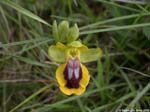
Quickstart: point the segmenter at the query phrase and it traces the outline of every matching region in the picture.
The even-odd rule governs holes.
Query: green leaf
[[[76,40],[79,36],[79,30],[77,24],[74,25],[74,26],[70,28],[68,33],[67,42],[69,43]]]
[[[85,63],[88,62],[96,61],[98,59],[102,56],[102,50],[99,48],[90,48],[92,49],[88,49],[82,50],[80,56],[81,62]]]
[[[50,46],[48,50],[48,54],[50,57],[50,59],[51,57],[53,61],[60,62],[65,62],[66,58],[66,54],[65,49],[62,49],[58,47],[51,45],[53,46]]]

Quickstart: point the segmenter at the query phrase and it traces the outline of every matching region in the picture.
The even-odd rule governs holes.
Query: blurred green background
[[[119,2],[121,0],[1,0],[0,3],[0,112],[119,112],[123,109],[150,109],[150,3],[137,0],[138,1],[123,0]],[[80,38],[84,44],[90,47],[100,47],[103,51],[103,55],[102,59],[96,62],[88,63],[86,65],[90,72],[91,78],[90,83],[85,93],[80,96],[66,96],[60,92],[55,77],[55,72],[57,63],[51,61],[47,54],[48,46],[55,44],[51,32],[51,25],[54,20],[58,22],[65,20],[69,21],[72,24],[77,23],[80,29]]]

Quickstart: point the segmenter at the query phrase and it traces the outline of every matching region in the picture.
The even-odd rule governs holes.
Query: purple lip
[[[64,75],[64,77],[67,81],[66,87],[71,88],[79,88],[79,83],[82,77],[82,71],[79,59],[77,58],[74,59],[70,58],[70,60],[69,58],[63,73]]]

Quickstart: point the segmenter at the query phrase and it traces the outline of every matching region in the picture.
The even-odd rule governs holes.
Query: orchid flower
[[[66,43],[68,44],[65,44],[61,43],[66,41],[64,40],[61,37],[61,41],[58,40],[57,41],[56,45],[51,45],[48,50],[48,53],[51,59],[56,62],[60,63],[56,71],[56,77],[59,87],[59,88],[64,94],[69,95],[75,94],[77,95],[81,95],[85,91],[90,79],[90,75],[88,70],[86,66],[83,63],[94,61],[101,57],[102,53],[102,50],[99,48],[89,48],[81,43],[81,42],[76,40],[76,36],[78,36],[78,34],[71,36],[75,39],[66,39],[67,42]],[[76,24],[75,26],[75,30],[77,28]],[[73,32],[73,28],[72,27],[71,32]],[[59,36],[57,36],[57,40],[59,38]],[[68,26],[67,24],[67,29],[69,29]],[[68,36],[63,36],[66,38]],[[61,29],[60,27],[59,29]],[[56,31],[55,33],[57,33]],[[66,33],[64,34],[66,35]],[[56,28],[56,25],[55,26]],[[56,34],[55,35],[56,37]]]

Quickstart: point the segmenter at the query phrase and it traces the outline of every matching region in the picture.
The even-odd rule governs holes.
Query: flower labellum
[[[70,60],[69,58],[63,73],[64,75],[65,80],[67,80],[67,82],[66,86],[69,88],[79,88],[79,83],[82,77],[82,70],[80,64],[80,60],[79,62],[78,58],[72,59],[71,57]]]
[[[86,67],[80,63],[80,51],[78,49],[74,48],[71,48],[67,50],[67,60],[65,64],[60,65],[56,71],[56,78],[60,86],[60,89],[64,94],[69,95],[74,94],[78,95],[82,94],[85,90],[85,89],[89,82],[90,78],[89,73]]]

